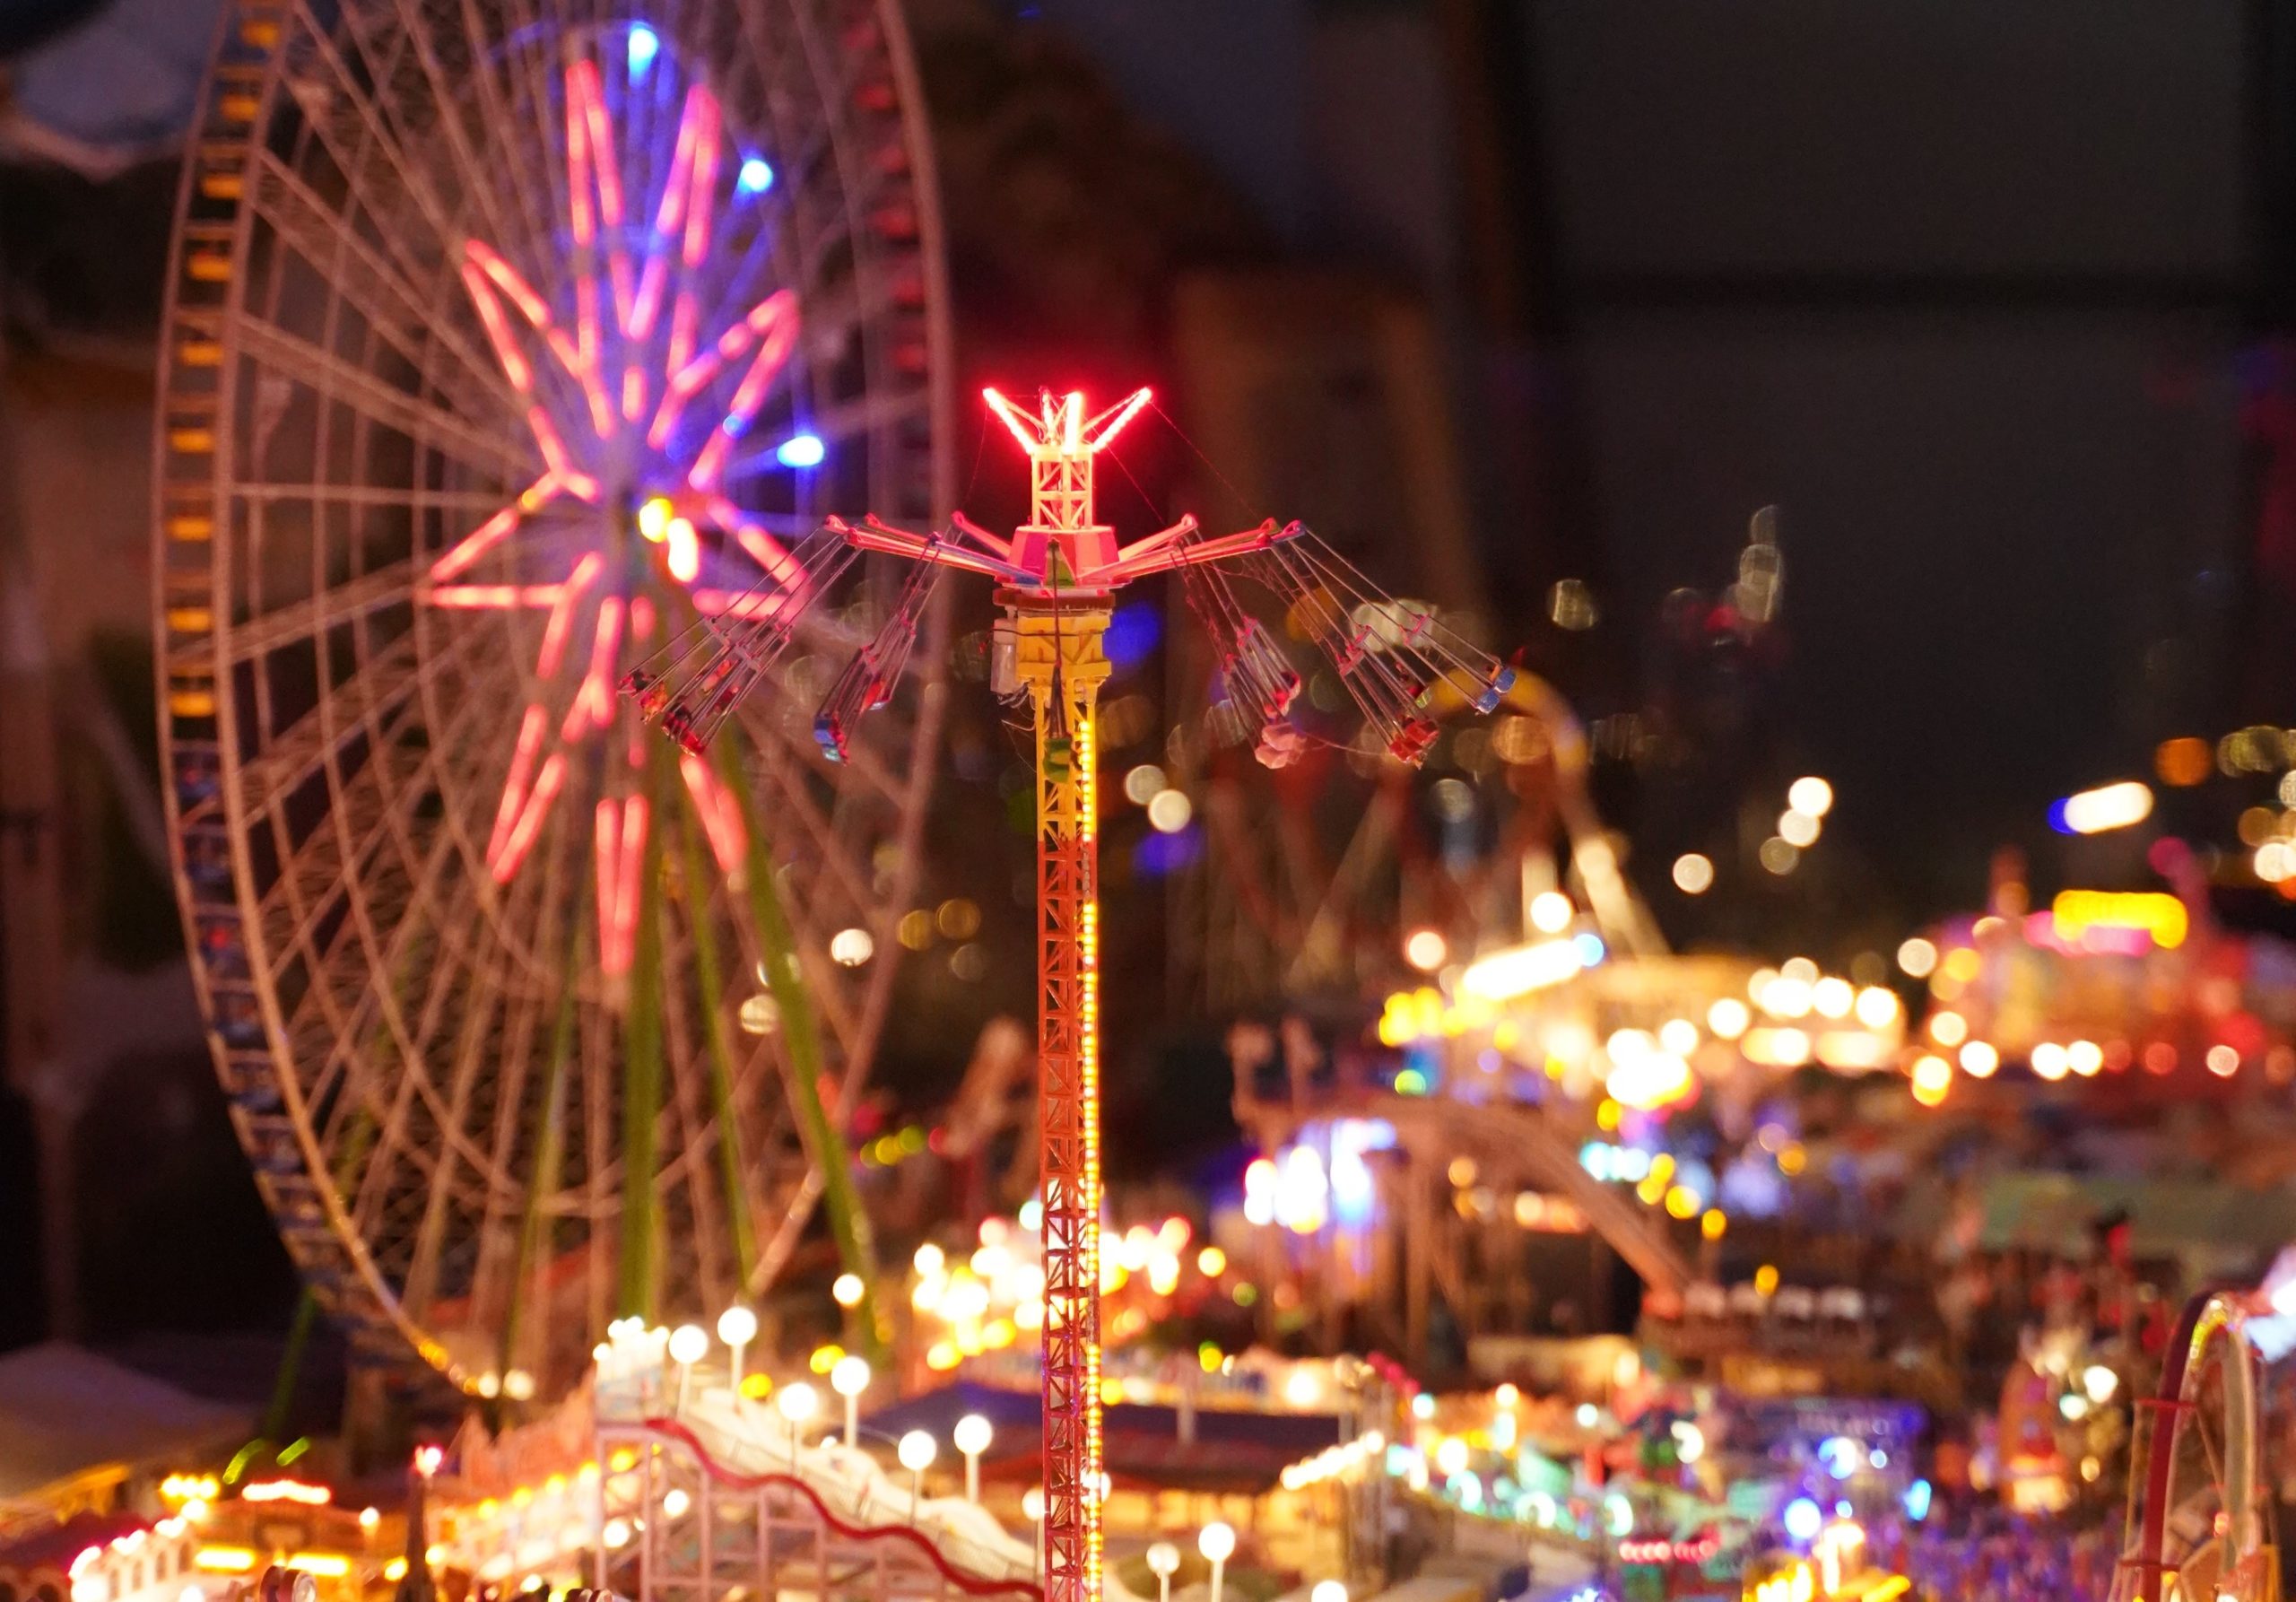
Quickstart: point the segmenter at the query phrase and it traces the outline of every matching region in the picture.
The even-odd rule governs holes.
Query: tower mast
[[[918,563],[889,617],[839,675],[815,717],[815,736],[831,761],[845,761],[857,719],[890,700],[938,573],[952,568],[996,579],[1002,614],[993,631],[991,687],[1031,706],[1036,750],[1039,1106],[1045,1287],[1043,1410],[1045,1602],[1099,1602],[1102,1575],[1101,1503],[1105,1495],[1100,1404],[1100,955],[1095,703],[1111,668],[1103,647],[1115,591],[1135,579],[1177,570],[1189,584],[1191,605],[1214,640],[1226,694],[1262,728],[1257,756],[1273,767],[1295,760],[1304,738],[1287,715],[1301,684],[1283,651],[1239,602],[1224,569],[1248,572],[1299,620],[1396,761],[1418,763],[1436,738],[1435,712],[1454,706],[1492,710],[1514,673],[1424,610],[1396,602],[1295,521],[1205,538],[1192,515],[1124,546],[1094,513],[1093,459],[1150,400],[1146,388],[1088,418],[1082,393],[1042,394],[1032,414],[990,388],[983,396],[1031,460],[1031,516],[1006,538],[954,513],[949,529],[919,535],[868,517],[857,525],[832,516],[780,573],[722,618],[706,620],[631,671],[622,686],[689,750],[700,751],[726,714],[789,648],[802,616],[861,551],[897,554]]]

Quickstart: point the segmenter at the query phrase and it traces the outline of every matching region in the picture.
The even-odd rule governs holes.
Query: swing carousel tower
[[[983,398],[1029,456],[1032,487],[1031,519],[1004,538],[955,513],[948,531],[918,535],[869,517],[856,525],[833,517],[755,602],[707,620],[630,675],[623,687],[682,744],[697,750],[789,645],[801,614],[861,551],[903,556],[918,563],[888,618],[834,683],[813,723],[823,753],[841,761],[856,718],[889,700],[937,576],[952,568],[996,579],[1003,611],[993,633],[991,687],[1031,707],[1037,763],[1039,1045],[1045,1301],[1043,1374],[1044,1568],[1047,1602],[1096,1602],[1100,1593],[1102,1467],[1099,1319],[1100,1259],[1097,694],[1111,670],[1103,643],[1117,589],[1154,573],[1180,570],[1194,609],[1216,639],[1225,693],[1260,722],[1260,760],[1283,766],[1302,744],[1288,714],[1301,683],[1282,649],[1235,596],[1231,570],[1256,579],[1304,623],[1396,759],[1414,763],[1426,754],[1445,702],[1488,710],[1512,681],[1512,671],[1448,631],[1431,613],[1410,610],[1385,596],[1301,525],[1269,522],[1234,535],[1205,536],[1192,515],[1127,545],[1095,517],[1093,460],[1151,401],[1146,388],[1091,416],[1081,393],[1041,394],[1032,413],[990,388]]]

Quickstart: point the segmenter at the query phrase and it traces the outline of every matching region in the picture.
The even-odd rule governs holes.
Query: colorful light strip
[[[1082,1110],[1083,1245],[1083,1283],[1096,1302],[1101,1283],[1100,1223],[1102,1202],[1098,1036],[1100,1028],[1097,875],[1097,771],[1096,728],[1091,709],[1092,692],[1087,689],[1074,736],[1074,753],[1078,814],[1076,824],[1088,875],[1080,909],[1079,935],[1080,1031],[1078,1041],[1078,1086]],[[1100,1595],[1103,1555],[1102,1502],[1103,1469],[1101,1355],[1095,1305],[1083,1350],[1085,1361],[1084,1565],[1087,1598]]]

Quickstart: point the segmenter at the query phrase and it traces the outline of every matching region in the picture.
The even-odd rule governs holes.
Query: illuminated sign
[[[1815,1580],[1812,1566],[1805,1561],[1796,1561],[1788,1566],[1761,1579],[1749,1578],[1744,1594],[1746,1602],[1812,1602],[1815,1593]]]
[[[240,1493],[241,1499],[248,1502],[260,1502],[286,1501],[311,1506],[327,1505],[333,1498],[329,1488],[291,1480],[249,1483]]]
[[[2114,936],[2142,933],[2161,948],[2172,950],[2183,943],[2189,930],[2189,911],[2177,896],[2161,892],[2126,892],[2069,889],[2055,896],[2051,910],[2055,936],[2066,947],[2099,948],[2111,944]]]
[[[1599,939],[1583,936],[1562,936],[1505,950],[1480,959],[1466,968],[1459,982],[1464,994],[1491,1002],[1502,1002],[1561,983],[1601,962],[1605,952]]]

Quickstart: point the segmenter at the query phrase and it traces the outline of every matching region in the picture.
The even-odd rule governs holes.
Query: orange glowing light
[[[241,1500],[257,1502],[290,1502],[313,1506],[328,1504],[332,1500],[332,1490],[326,1487],[290,1479],[251,1483],[240,1492]]]
[[[1926,1107],[1936,1107],[1945,1100],[1951,1087],[1953,1071],[1950,1063],[1943,1058],[1934,1055],[1925,1055],[1916,1062],[1911,1072],[1911,1087],[1915,1101]]]
[[[2193,736],[2168,740],[2160,744],[2155,753],[2155,771],[2163,783],[2175,788],[2191,788],[2205,782],[2212,773],[2213,766],[2213,749],[2208,741]]]

